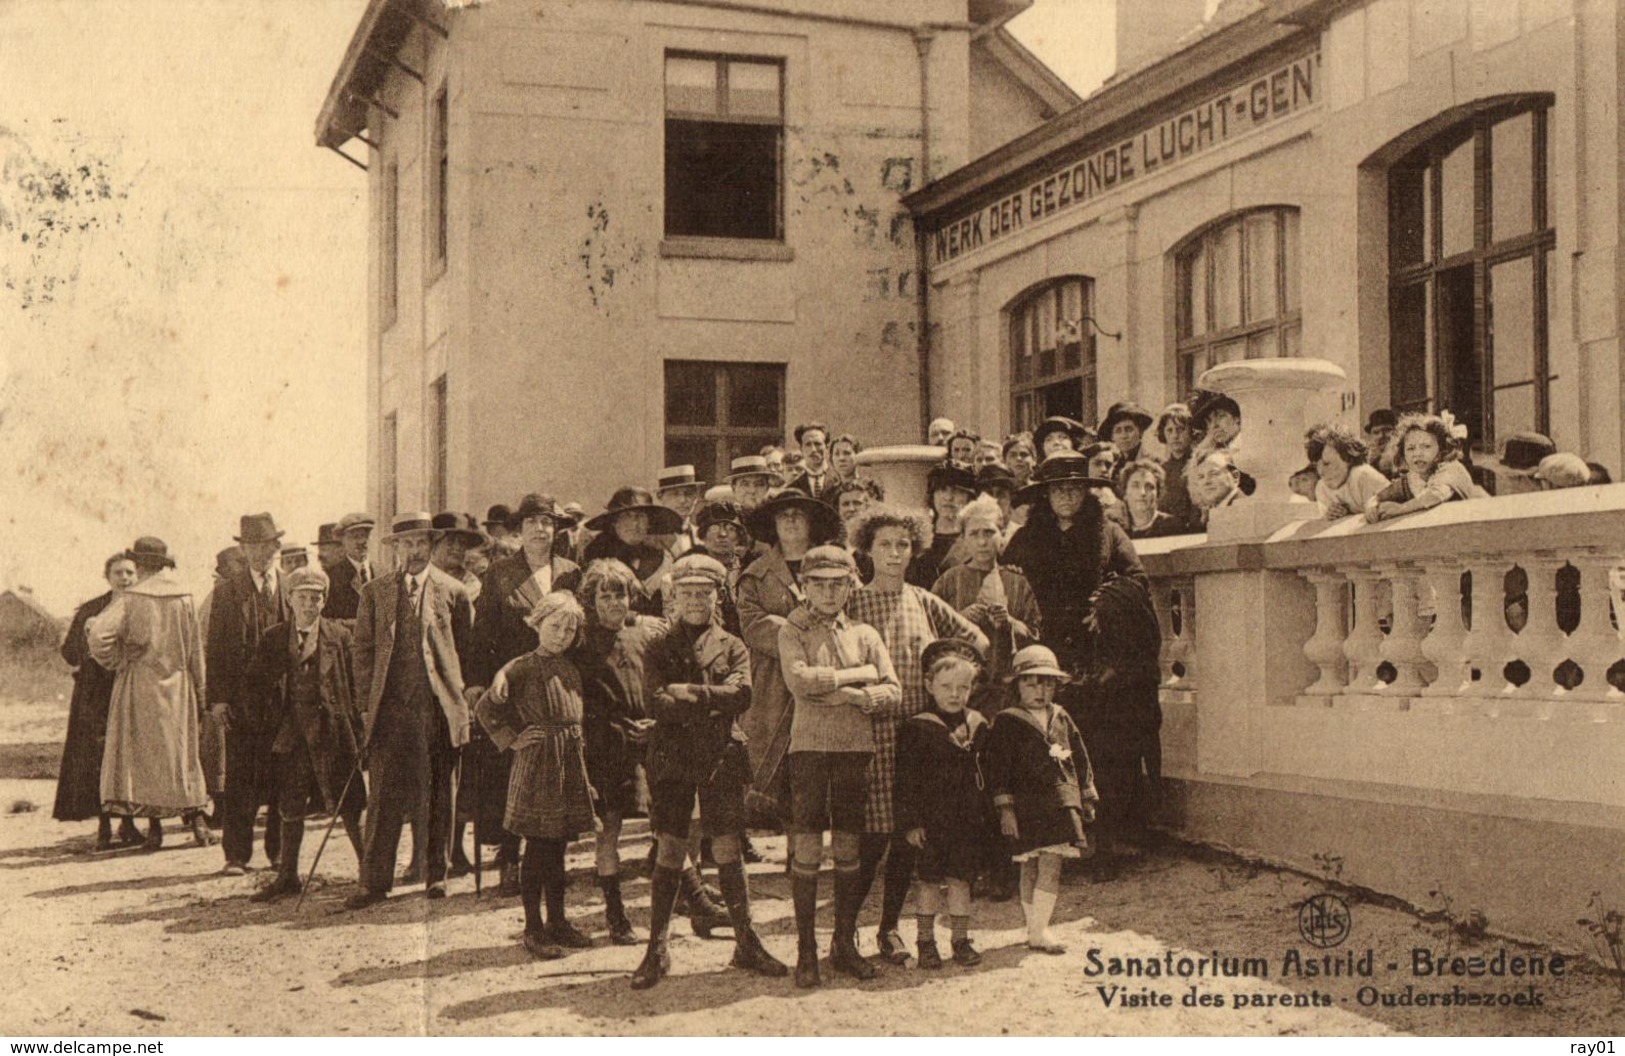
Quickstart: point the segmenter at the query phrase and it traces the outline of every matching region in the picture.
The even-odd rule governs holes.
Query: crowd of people
[[[1063,875],[1108,875],[1141,852],[1160,785],[1159,625],[1133,540],[1201,531],[1209,512],[1246,499],[1257,486],[1237,465],[1242,409],[1224,393],[1199,391],[1155,416],[1130,401],[1113,405],[1096,429],[1062,416],[997,441],[939,418],[926,439],[944,450],[920,495],[888,495],[860,470],[860,440],[813,421],[795,428],[793,445],[733,459],[727,479],[710,486],[687,465],[662,469],[652,489],[628,483],[594,516],[539,491],[476,516],[453,511],[399,515],[386,528],[357,512],[320,528],[315,561],[265,513],[243,516],[234,544],[217,554],[213,591],[195,606],[162,539],[143,537],[103,566],[110,590],[78,611],[62,648],[76,678],[55,816],[98,822],[97,844],[164,842],[163,819],[180,818],[198,845],[221,844],[227,876],[252,869],[258,817],[273,877],[252,897],[269,902],[302,892],[306,819],[340,821],[360,865],[347,908],[362,913],[404,882],[444,899],[448,880],[482,873],[487,848],[503,894],[521,899],[526,950],[545,960],[594,943],[566,914],[566,846],[589,833],[610,943],[646,948],[631,985],[647,989],[670,972],[670,921],[682,912],[698,934],[731,930],[736,968],[773,977],[791,974],[754,931],[746,864],[759,861],[750,831],[784,831],[797,931],[795,985],[820,985],[815,919],[826,834],[833,863],[832,969],[865,980],[880,970],[857,946],[858,914],[879,881],[878,962],[907,961],[899,921],[913,893],[918,966],[942,967],[935,920],[945,906],[954,963],[980,962],[970,931],[973,898],[1019,898],[1033,950],[1063,952],[1048,928]],[[1483,491],[1450,417],[1376,411],[1362,436],[1335,424],[1310,429],[1302,491],[1326,515],[1388,519]],[[1527,434],[1504,444],[1502,465],[1526,466],[1532,488],[1590,481],[1594,470]],[[623,903],[623,824],[648,817],[650,914],[641,936]],[[411,831],[411,866],[396,876],[403,829]],[[392,552],[388,569],[373,564],[374,535]]]

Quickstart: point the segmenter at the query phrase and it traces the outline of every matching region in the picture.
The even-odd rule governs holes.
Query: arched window
[[[1388,168],[1390,402],[1396,409],[1448,409],[1467,426],[1475,444],[1492,447],[1497,437],[1521,430],[1549,431],[1548,322],[1552,251],[1555,245],[1548,178],[1550,97],[1534,96],[1481,103],[1442,130],[1424,129],[1425,140],[1405,150]]]
[[[1030,430],[1048,416],[1063,415],[1088,423],[1094,422],[1097,414],[1095,341],[1083,319],[1092,316],[1093,281],[1087,277],[1073,276],[1045,282],[1020,294],[1007,310],[1010,323],[1010,374],[1014,430]]]
[[[1205,370],[1220,363],[1239,359],[1299,355],[1301,331],[1298,270],[1298,209],[1291,207],[1266,207],[1228,216],[1192,235],[1175,248],[1175,302],[1179,391],[1183,397]]]

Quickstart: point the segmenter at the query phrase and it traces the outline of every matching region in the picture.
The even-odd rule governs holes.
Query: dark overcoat
[[[1009,843],[1012,852],[1017,854],[1043,847],[1082,843],[1081,804],[1099,799],[1083,737],[1069,715],[1058,705],[1051,705],[1046,713],[1035,715],[1027,709],[1013,706],[997,715],[988,738],[985,756],[986,778],[995,806],[1013,806],[1020,835]]]
[[[80,606],[76,611],[60,650],[61,656],[74,671],[68,725],[59,772],[53,815],[58,821],[80,821],[96,817],[101,813],[100,776],[105,744],[109,707],[116,675],[96,663],[90,656],[85,630],[87,621],[105,610],[115,596],[111,591]]]
[[[992,820],[992,803],[982,768],[990,724],[978,711],[967,711],[965,725],[956,735],[938,715],[925,711],[906,720],[899,729],[894,805],[896,832],[905,834],[918,827],[925,830],[926,850],[940,862],[976,866],[989,860],[992,849],[998,846],[997,829]]]
[[[271,627],[292,618],[279,574],[276,611],[274,618],[265,610],[248,568],[244,565],[233,569],[220,579],[213,592],[206,650],[206,699],[209,704],[227,704],[232,733],[264,735],[274,733],[277,718],[266,714],[249,686],[249,671],[261,640]]]

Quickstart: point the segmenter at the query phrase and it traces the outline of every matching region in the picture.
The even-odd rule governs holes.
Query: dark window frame
[[[1301,353],[1302,304],[1301,285],[1292,283],[1293,272],[1300,274],[1302,209],[1294,205],[1276,204],[1242,209],[1219,217],[1184,238],[1171,249],[1173,289],[1176,389],[1181,400],[1187,396],[1201,372],[1194,368],[1199,357],[1210,366],[1213,350],[1239,340],[1247,343],[1247,358],[1262,358],[1251,353],[1253,338],[1273,333],[1275,354],[1286,357],[1290,335],[1297,332],[1297,354]],[[1263,318],[1252,318],[1252,248],[1247,233],[1247,221],[1268,215],[1274,218],[1275,290],[1275,315]],[[1216,248],[1223,233],[1236,227],[1239,239],[1238,292],[1238,323],[1222,328],[1216,326],[1219,260]],[[1191,318],[1191,307],[1184,297],[1185,277],[1195,256],[1201,254],[1204,321]],[[1289,237],[1289,228],[1295,228],[1298,236],[1295,244]],[[1289,304],[1289,292],[1299,290],[1296,302]]]
[[[720,243],[739,242],[749,246],[783,244],[785,240],[785,217],[786,81],[787,65],[784,57],[726,52],[708,52],[683,49],[666,49],[662,62],[662,91],[667,92],[665,64],[674,59],[696,60],[712,63],[716,71],[717,112],[705,113],[673,109],[669,97],[663,98],[662,224],[663,238],[670,243]],[[672,231],[671,205],[673,176],[669,168],[673,123],[745,125],[778,130],[774,152],[773,229],[770,235],[754,235],[746,233],[716,234],[697,234]],[[728,67],[734,62],[776,67],[778,75],[778,113],[776,117],[730,113],[728,107]]]
[[[399,164],[392,158],[382,169],[380,253],[381,266],[380,283],[380,306],[381,328],[386,330],[392,326],[399,315]]]
[[[711,424],[672,424],[666,411],[666,399],[663,395],[663,458],[671,459],[666,446],[673,440],[682,442],[711,441],[714,453],[711,467],[696,466],[701,477],[716,484],[729,467],[735,441],[748,441],[751,453],[768,444],[778,445],[784,443],[787,388],[787,365],[776,362],[667,359],[663,368],[663,394],[669,390],[673,370],[711,370],[715,396]],[[737,368],[770,369],[777,373],[778,397],[773,426],[732,425],[728,419],[730,404],[730,371]]]
[[[449,476],[449,383],[447,374],[443,373],[431,383],[430,390],[431,413],[429,417],[432,433],[430,448],[431,466],[429,501],[431,512],[440,512],[449,508],[448,494]]]
[[[380,432],[380,495],[384,525],[391,523],[399,510],[399,417],[397,411],[389,411],[383,417]]]
[[[429,111],[426,177],[427,185],[425,239],[429,263],[426,285],[433,283],[446,268],[449,251],[449,132],[450,121],[449,100],[449,83],[444,79],[432,97]]]
[[[1013,431],[1030,430],[1048,416],[1044,403],[1044,390],[1074,381],[1078,382],[1081,420],[1091,423],[1098,419],[1099,409],[1097,344],[1094,329],[1082,319],[1092,318],[1095,299],[1094,278],[1076,274],[1051,278],[1027,288],[1011,300],[1005,311],[1008,349],[1006,375],[1010,391],[1010,412]],[[1071,340],[1067,340],[1068,320],[1062,318],[1065,300],[1063,289],[1074,285],[1078,287],[1080,316]],[[1053,348],[1039,347],[1040,313],[1051,308],[1055,311],[1051,326]]]
[[[1471,268],[1473,367],[1477,371],[1478,407],[1449,407],[1470,426],[1470,443],[1478,450],[1494,450],[1496,442],[1495,393],[1531,385],[1536,432],[1551,433],[1551,384],[1558,379],[1551,371],[1549,277],[1557,235],[1550,207],[1548,156],[1554,102],[1549,96],[1529,96],[1482,106],[1410,149],[1388,167],[1386,222],[1389,240],[1389,336],[1391,349],[1389,402],[1398,410],[1438,410],[1454,368],[1441,357],[1442,329],[1447,316],[1442,278],[1458,269]],[[1497,386],[1494,380],[1493,268],[1525,257],[1531,261],[1532,379]],[[1493,141],[1495,126],[1526,114],[1531,117],[1530,230],[1502,240],[1494,238],[1492,210],[1494,198]],[[1443,159],[1467,142],[1473,143],[1473,246],[1444,257],[1444,181],[1438,176]],[[1423,260],[1395,265],[1396,216],[1401,215],[1395,176],[1426,173],[1430,224],[1423,233],[1427,243]],[[1403,398],[1394,381],[1405,367],[1398,361],[1405,343],[1395,335],[1402,324],[1400,298],[1421,288],[1424,318],[1421,398]]]

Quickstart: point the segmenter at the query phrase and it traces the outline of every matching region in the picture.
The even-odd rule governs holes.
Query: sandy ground
[[[451,898],[431,904],[415,886],[367,912],[346,913],[339,902],[354,889],[355,859],[341,833],[328,847],[320,869],[326,882],[297,912],[291,900],[259,906],[248,899],[266,875],[221,878],[219,848],[195,848],[176,831],[161,852],[92,852],[93,823],[64,825],[49,819],[54,782],[32,775],[63,728],[62,704],[0,704],[0,808],[25,800],[40,809],[0,817],[0,934],[0,977],[14,982],[0,1012],[0,1033],[28,1036],[120,1035],[657,1034],[1476,1034],[1601,1035],[1625,1033],[1625,1002],[1616,979],[1583,962],[1560,977],[1532,980],[1541,1006],[1456,1009],[1362,1006],[1359,990],[1449,992],[1453,980],[1411,978],[1411,948],[1493,955],[1499,940],[1465,941],[1399,910],[1354,900],[1352,934],[1335,953],[1374,951],[1374,978],[1282,976],[1282,961],[1292,949],[1319,955],[1298,936],[1298,905],[1323,887],[1311,878],[1176,848],[1154,854],[1118,879],[1066,887],[1054,929],[1071,950],[1059,959],[1025,950],[1017,903],[976,903],[973,930],[987,960],[977,970],[890,968],[871,984],[827,975],[824,989],[808,992],[726,968],[731,942],[692,937],[681,919],[674,925],[673,976],[651,992],[634,993],[626,981],[642,950],[607,946],[600,893],[590,882],[590,843],[571,851],[570,913],[600,944],[556,963],[533,962],[518,945],[522,918],[517,899],[476,898],[472,877],[451,882]],[[1219,955],[1265,958],[1269,977],[1207,979],[1090,977],[1090,948],[1107,958]],[[794,959],[794,929],[787,882],[772,862],[753,868],[756,916],[766,943],[781,959]],[[1464,990],[1497,996],[1526,993],[1531,979],[1457,979]],[[1167,998],[1172,1007],[1128,1007],[1102,998],[1112,985]],[[628,906],[637,925],[647,922],[647,881],[627,884]],[[642,856],[649,837],[640,823],[625,839],[628,861]],[[872,951],[875,907],[870,903],[861,937]],[[771,860],[782,863],[783,839],[761,839]],[[304,846],[307,868],[321,830],[313,822]],[[1187,999],[1218,1001],[1222,1007],[1186,1007]],[[819,921],[824,944],[830,923],[827,903]],[[914,939],[913,918],[905,917],[903,936]],[[1511,946],[1513,955],[1546,952]]]

